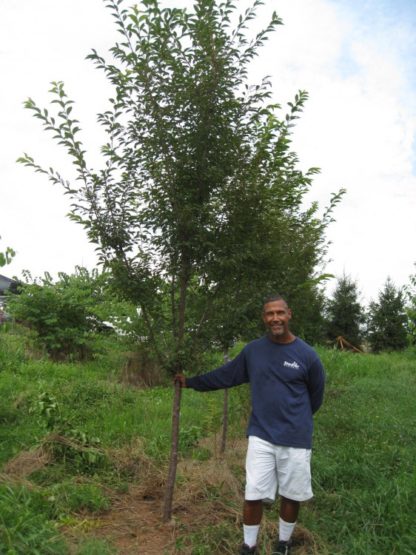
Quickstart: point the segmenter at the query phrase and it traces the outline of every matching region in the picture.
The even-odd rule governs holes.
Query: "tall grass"
[[[6,484],[0,484],[0,554],[5,555],[41,554],[50,555],[63,555],[68,553],[68,547],[52,522],[52,510],[47,498],[40,493],[31,491],[23,486],[13,486]]]
[[[320,535],[332,555],[351,553],[358,555],[393,553],[406,554],[416,553],[416,536],[413,523],[413,513],[416,506],[416,413],[415,409],[416,371],[413,353],[381,355],[360,355],[331,351],[321,353],[328,372],[328,384],[325,404],[316,419],[314,458],[314,481],[316,498],[306,515],[307,526]]]

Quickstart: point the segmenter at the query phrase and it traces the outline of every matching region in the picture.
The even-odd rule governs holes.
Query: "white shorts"
[[[250,501],[261,500],[275,500],[277,488],[280,496],[297,501],[305,501],[313,497],[311,482],[311,472],[310,467],[311,453],[310,449],[276,446],[255,436],[249,436],[246,463],[246,478],[245,499]]]

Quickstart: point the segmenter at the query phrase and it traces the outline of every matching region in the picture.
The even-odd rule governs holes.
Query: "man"
[[[279,295],[267,298],[264,302],[262,316],[267,332],[266,336],[248,343],[237,357],[223,366],[206,374],[189,378],[179,375],[175,378],[182,386],[201,391],[207,391],[231,387],[250,382],[252,409],[247,431],[248,443],[246,462],[246,481],[243,520],[244,541],[239,555],[257,554],[257,540],[262,516],[263,500],[274,500],[277,488],[280,497],[279,536],[271,553],[289,555],[291,538],[297,520],[300,502],[312,498],[310,464],[313,424],[313,414],[320,408],[323,399],[325,376],[323,367],[316,352],[305,342],[291,333],[289,326],[292,314],[287,302]]]

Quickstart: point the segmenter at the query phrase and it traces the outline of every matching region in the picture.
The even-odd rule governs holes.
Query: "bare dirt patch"
[[[145,459],[136,463],[140,469],[140,483],[130,486],[127,494],[113,495],[111,510],[91,524],[90,534],[107,540],[116,547],[118,555],[131,555],[135,554],[152,555],[176,554],[191,555],[194,550],[192,545],[177,547],[176,542],[178,538],[194,533],[204,527],[224,521],[238,522],[240,516],[241,484],[232,471],[230,465],[236,459],[240,465],[244,459],[239,454],[244,442],[237,442],[226,458],[212,458],[206,461],[183,460],[178,464],[177,481],[175,491],[172,520],[168,523],[162,523],[163,504],[166,469],[157,468],[149,461]],[[133,454],[119,453],[118,457],[123,466],[131,464]],[[222,496],[227,500],[238,500],[238,507],[223,501]],[[212,447],[212,440],[203,440],[204,447]]]
[[[105,538],[116,547],[118,555],[133,555],[137,554],[150,555],[192,555],[196,550],[188,538],[204,529],[226,522],[231,529],[236,529],[232,542],[213,550],[209,553],[228,554],[236,553],[241,542],[241,511],[243,500],[243,481],[246,440],[233,441],[228,447],[226,455],[222,457],[218,454],[215,439],[204,439],[201,444],[216,454],[207,461],[184,460],[179,463],[175,491],[172,521],[167,524],[161,522],[166,470],[149,466],[139,485],[130,486],[129,493],[113,497],[111,511],[99,520],[91,533],[95,536]],[[318,555],[316,543],[311,533],[299,525],[294,534],[295,547],[292,555]],[[276,533],[277,523],[275,518],[270,519],[266,512],[262,527],[261,543],[269,548]]]
[[[175,527],[161,522],[162,508],[162,500],[158,495],[158,498],[147,498],[141,487],[131,487],[129,493],[113,497],[111,511],[90,523],[92,528],[89,534],[98,537],[107,539],[116,549],[118,555],[146,554],[152,555],[170,553],[174,553]],[[74,532],[67,530],[68,536],[72,536]]]

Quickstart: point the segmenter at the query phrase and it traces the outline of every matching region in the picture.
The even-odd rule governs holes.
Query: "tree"
[[[8,246],[4,252],[0,252],[0,267],[2,267],[10,263],[12,259],[15,255],[15,251],[11,248],[9,247]]]
[[[416,342],[416,274],[410,275],[410,282],[405,289],[405,297],[407,301],[406,306],[406,310],[408,321],[408,327],[409,341],[413,346]]]
[[[374,352],[402,350],[407,347],[407,332],[406,328],[407,318],[405,308],[405,301],[402,289],[397,289],[389,277],[381,291],[380,291],[377,302],[371,302],[369,307],[368,334],[371,347]]]
[[[316,286],[309,286],[301,289],[291,302],[293,317],[293,321],[291,327],[293,332],[308,342],[315,345],[324,343],[326,339],[326,331],[325,308],[326,299],[323,290]]]
[[[317,204],[304,208],[304,198],[318,169],[312,168],[303,174],[297,167],[297,155],[291,151],[291,132],[308,96],[301,90],[285,113],[279,117],[280,106],[270,103],[271,88],[267,78],[255,86],[248,81],[248,67],[271,32],[282,22],[274,12],[269,25],[251,40],[246,36],[248,26],[262,0],[258,0],[232,25],[233,1],[197,0],[192,10],[159,7],[157,0],[142,0],[143,8],[124,9],[122,0],[107,0],[122,38],[111,50],[113,60],[108,62],[94,50],[89,57],[106,75],[115,90],[109,109],[97,117],[109,138],[102,148],[104,164],[100,170],[91,170],[79,135],[80,129],[62,82],[54,82],[51,90],[58,114],[52,115],[29,98],[25,104],[67,150],[75,166],[76,176],[71,183],[52,168],[44,169],[26,154],[19,161],[47,175],[53,183],[61,185],[73,201],[71,217],[86,228],[90,240],[98,245],[101,262],[110,269],[121,294],[140,307],[149,340],[163,367],[173,373],[189,368],[205,345],[210,345],[214,321],[227,329],[227,337],[237,334],[235,323],[247,321],[264,295],[279,286],[291,291],[317,277],[315,271],[325,252],[325,231],[331,220],[331,214],[342,193],[333,196],[326,214],[319,218]],[[231,305],[240,318],[234,318],[229,332],[229,311],[219,308]]]
[[[338,278],[335,290],[332,299],[328,300],[327,313],[328,338],[333,342],[337,337],[342,336],[355,346],[358,347],[362,340],[362,333],[360,328],[365,319],[364,315],[364,311],[359,301],[359,293],[357,283],[352,280],[353,279],[345,274]]]

